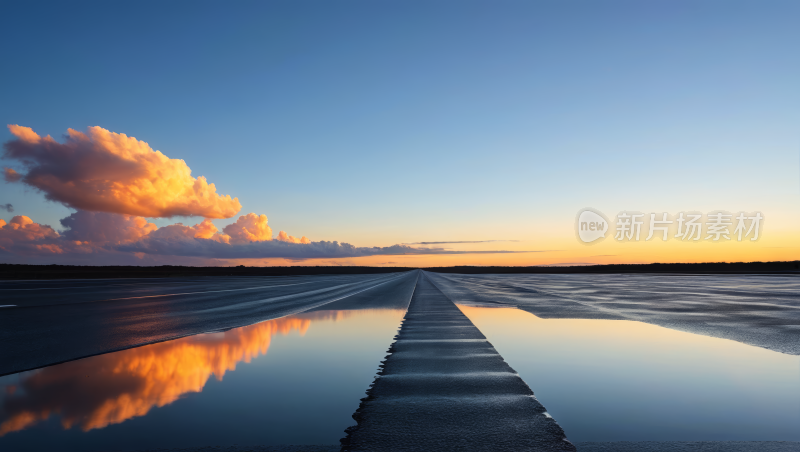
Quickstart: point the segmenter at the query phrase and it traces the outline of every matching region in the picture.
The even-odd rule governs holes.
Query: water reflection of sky
[[[569,439],[577,441],[658,440],[800,440],[800,358],[727,340],[691,334],[633,321],[601,320],[541,319],[527,312],[511,308],[470,307],[461,305],[461,309],[486,336],[506,360],[533,389],[537,397],[565,430]]]
[[[204,334],[93,357],[0,378],[0,449],[9,450],[64,450],[115,450],[219,444],[336,444],[346,427],[354,423],[351,417],[370,382],[404,315],[403,309],[316,311],[263,322],[219,333]]]

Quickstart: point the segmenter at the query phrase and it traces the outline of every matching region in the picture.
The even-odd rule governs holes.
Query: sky
[[[28,128],[45,142],[24,141],[11,127],[0,130],[5,177],[0,186],[0,263],[117,263],[209,265],[545,265],[622,263],[795,260],[800,246],[800,52],[799,2],[793,1],[344,1],[178,2],[19,2],[6,4],[0,22],[0,38],[5,50],[0,77],[0,124]],[[612,235],[587,246],[576,238],[576,214],[590,206],[613,221],[623,211],[677,215],[681,212],[760,212],[764,219],[758,241],[618,241]],[[201,175],[214,189],[191,188]],[[482,242],[424,244],[419,242]]]

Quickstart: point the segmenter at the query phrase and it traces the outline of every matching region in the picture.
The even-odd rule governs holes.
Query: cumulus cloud
[[[16,139],[4,143],[4,157],[18,161],[28,170],[24,175],[10,168],[4,168],[5,180],[11,182],[21,181],[42,191],[47,198],[77,209],[150,217],[197,216],[208,218],[231,218],[242,208],[239,199],[217,194],[215,185],[208,183],[204,177],[192,177],[190,169],[183,160],[169,158],[159,151],[153,150],[146,142],[98,127],[89,127],[86,134],[69,128],[64,143],[59,143],[49,136],[41,137],[30,128],[9,124],[9,129]]]
[[[193,237],[207,239],[214,237],[218,230],[218,229],[209,219],[204,219],[201,223],[194,226],[195,232]]]
[[[68,229],[62,234],[67,240],[101,243],[120,243],[138,240],[158,228],[155,224],[147,222],[145,217],[97,212],[79,211],[59,221]]]
[[[244,216],[224,230],[240,234],[235,241],[229,234],[221,234],[209,219],[190,227],[179,223],[158,228],[143,217],[127,215],[79,211],[60,221],[66,229],[61,235],[49,226],[35,223],[28,217],[16,216],[7,224],[0,219],[0,256],[3,251],[24,258],[36,257],[40,259],[59,255],[58,263],[78,262],[89,263],[128,262],[135,256],[137,260],[148,256],[149,262],[185,262],[189,258],[196,262],[214,262],[219,265],[230,259],[249,259],[282,258],[296,260],[321,258],[336,259],[383,255],[437,255],[515,253],[529,251],[456,251],[439,248],[418,248],[405,245],[395,245],[387,247],[357,247],[351,244],[332,241],[311,242],[307,237],[297,238],[282,232],[273,241],[265,216],[252,214]],[[246,240],[251,237],[261,240]]]
[[[292,243],[307,244],[312,243],[308,238],[304,236],[298,239],[298,238],[288,235],[285,231],[280,231],[276,239],[280,241]]]
[[[14,210],[14,208],[12,204],[8,203],[4,205],[0,205],[0,210],[5,210],[8,212],[13,212]]]
[[[338,259],[380,255],[411,255],[516,253],[529,251],[456,251],[433,247],[415,247],[403,244],[386,247],[360,247],[335,241],[312,241],[305,236],[295,237],[281,230],[274,239],[266,215],[251,213],[239,217],[220,232],[210,219],[234,217],[241,208],[238,198],[217,194],[215,184],[209,184],[203,176],[194,178],[184,160],[171,159],[142,141],[97,127],[88,128],[86,134],[69,128],[63,144],[48,136],[42,137],[26,126],[8,125],[15,138],[5,143],[3,157],[18,162],[18,170],[4,167],[4,178],[8,183],[21,182],[39,190],[48,198],[78,211],[61,220],[64,231],[60,234],[48,225],[37,224],[25,216],[16,216],[9,222],[0,219],[0,256],[7,260],[10,252],[17,261],[35,257],[60,255],[50,261],[67,262],[72,258],[79,262],[97,264],[123,261],[127,258],[161,260],[161,263],[223,261],[229,259],[252,259],[283,258],[293,260],[316,259]],[[159,228],[145,218],[197,216],[205,219],[191,227],[178,223]],[[496,242],[500,240],[466,242],[419,242],[413,245]],[[14,206],[7,204],[0,208],[12,212]]]
[[[255,242],[273,241],[272,230],[268,223],[268,219],[266,215],[258,215],[254,213],[240,216],[236,222],[225,227],[222,232],[230,238],[228,243],[235,244],[245,244]],[[299,238],[289,235],[284,231],[280,231],[275,240],[288,243],[303,244],[308,244],[312,242],[306,237]],[[207,238],[209,237],[194,236],[198,238]]]
[[[48,238],[58,238],[59,234],[49,226],[36,223],[29,217],[23,215],[19,215],[14,217],[6,224],[5,220],[0,220],[0,226],[6,235],[3,237],[13,237],[20,240],[30,241]]]
[[[29,217],[20,215],[21,216],[14,216],[7,224],[4,220],[0,219],[0,250],[14,253],[37,254],[59,254],[64,251],[58,242],[60,235],[48,225],[43,225],[36,223]]]
[[[227,226],[222,231],[230,237],[230,243],[239,244],[254,242],[268,241],[272,240],[272,230],[268,225],[268,220],[266,215],[258,215],[254,213],[240,216],[236,222]]]
[[[48,225],[38,224],[25,216],[14,217],[8,224],[0,218],[0,262],[17,263],[49,263],[95,265],[226,265],[226,261],[205,257],[199,258],[118,251],[116,247],[128,243],[134,243],[159,230],[162,237],[175,233],[180,236],[192,238],[203,228],[202,224],[189,227],[178,224],[159,229],[141,217],[113,214],[78,211],[61,221],[68,228],[60,234]],[[203,241],[226,240],[219,234],[214,234],[208,239],[198,239]]]
[[[157,241],[163,241],[174,242],[178,241],[200,239],[226,244],[230,243],[230,236],[217,233],[217,228],[209,220],[206,220],[194,226],[185,226],[181,223],[165,226],[156,230],[147,236],[147,239],[151,239]]]

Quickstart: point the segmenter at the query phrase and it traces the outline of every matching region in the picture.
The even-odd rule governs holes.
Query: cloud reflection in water
[[[147,414],[153,408],[168,405],[187,393],[201,392],[212,373],[220,382],[227,371],[234,371],[239,362],[249,363],[253,359],[267,353],[272,337],[277,334],[286,335],[295,330],[303,336],[313,321],[342,319],[353,311],[317,311],[268,321],[219,333],[203,334],[92,357],[48,367],[35,371],[23,373],[19,385],[6,386],[2,409],[3,417],[0,421],[0,436],[27,428],[54,415],[59,415],[64,430],[77,426],[84,431],[101,428]]]

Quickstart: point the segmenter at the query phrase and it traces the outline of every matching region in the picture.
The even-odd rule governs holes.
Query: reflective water
[[[404,314],[404,309],[376,309],[368,310],[320,310],[276,319],[224,332],[198,335],[78,360],[41,369],[0,377],[0,450],[133,450],[157,447],[185,447],[223,444],[337,444],[347,426],[354,424],[351,416],[372,380]]]
[[[533,389],[536,396],[565,430],[571,441],[680,440],[800,440],[800,358],[727,340],[686,333],[638,322],[622,320],[599,320],[541,319],[527,312],[511,308],[476,307],[460,305],[461,309],[485,335],[505,359]]]
[[[650,274],[560,275],[466,275],[426,273],[451,300],[465,304],[500,304],[507,307],[518,307],[546,319],[564,318],[638,321],[708,336],[731,339],[747,344],[800,356],[800,279],[795,275],[672,275]]]

